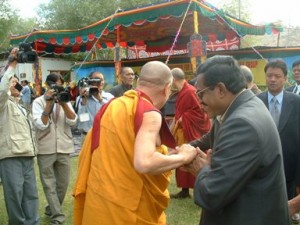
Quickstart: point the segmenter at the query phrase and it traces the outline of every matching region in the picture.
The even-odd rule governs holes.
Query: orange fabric
[[[86,191],[87,186],[87,182],[90,169],[92,152],[91,149],[91,130],[86,136],[85,140],[84,142],[79,156],[77,180],[76,179],[75,185],[73,190],[74,202],[74,211],[73,215],[74,225],[79,225],[81,224]]]
[[[184,135],[183,130],[181,123],[180,123],[177,121],[174,126],[172,130],[172,133],[178,146],[182,145],[182,144],[186,143],[186,140]]]
[[[194,186],[195,181],[195,177],[190,173],[182,170],[179,168],[177,169],[175,174],[177,186],[183,188],[193,188]],[[187,141],[185,138],[184,131],[182,127],[182,124],[178,122],[176,122],[172,132],[178,145],[179,146],[185,143],[187,143]]]
[[[133,167],[134,145],[135,136],[134,127],[134,120],[138,102],[138,95],[136,91],[127,91],[123,97],[117,98],[108,105],[105,112],[102,116],[100,128],[100,141],[98,146],[92,153],[91,148],[91,132],[87,135],[80,157],[80,163],[78,177],[74,190],[75,201],[74,206],[74,224],[93,225],[99,224],[103,225],[120,224],[166,224],[165,219],[164,211],[168,204],[169,200],[169,195],[167,189],[171,172],[159,175],[138,174]],[[156,149],[163,154],[168,154],[167,146],[162,145]],[[87,156],[81,156],[83,154],[87,154]],[[88,162],[83,162],[84,158]],[[86,194],[85,198],[82,196]]]

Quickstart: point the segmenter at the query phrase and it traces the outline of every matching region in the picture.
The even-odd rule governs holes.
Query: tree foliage
[[[103,19],[109,16],[114,14],[118,9],[134,8],[145,4],[149,4],[161,2],[157,0],[115,0],[104,1],[86,0],[85,1],[79,0],[51,0],[48,4],[44,4],[40,5],[38,12],[41,18],[42,23],[44,29],[77,29],[86,26]]]
[[[9,47],[9,38],[11,34],[18,34],[27,33],[33,29],[33,28],[38,26],[38,22],[36,18],[23,19],[18,16],[17,11],[14,11],[11,6],[9,0],[0,0],[0,31],[1,29],[0,36],[0,52],[6,52]]]
[[[0,0],[0,31],[1,29],[0,36],[0,49],[2,50],[8,46],[9,40],[8,36],[11,28],[11,24],[15,14],[11,9],[8,1],[6,0]]]
[[[249,1],[247,0],[223,0],[222,3],[223,4],[222,9],[224,12],[232,16],[244,21],[249,22],[251,18],[251,16],[249,13]]]

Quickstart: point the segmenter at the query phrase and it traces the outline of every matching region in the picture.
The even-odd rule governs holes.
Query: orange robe
[[[210,121],[207,114],[203,110],[196,95],[196,89],[191,85],[185,82],[177,97],[175,105],[175,125],[172,131],[175,139],[178,146],[200,138],[209,131],[210,127]],[[180,169],[176,169],[176,182],[178,187],[185,188],[194,188],[195,177],[191,174]],[[179,122],[180,117],[182,121]]]
[[[86,137],[79,160],[79,168],[78,177],[74,189],[74,224],[92,225],[137,224],[145,225],[156,224],[166,224],[166,220],[164,211],[168,205],[169,199],[169,194],[167,188],[171,171],[158,175],[140,174],[135,171],[133,164],[135,136],[141,122],[142,111],[141,115],[137,116],[139,105],[147,104],[149,112],[149,102],[147,98],[141,97],[137,91],[128,91],[122,97],[112,100],[95,118],[93,129]],[[166,145],[157,146],[157,151],[163,154],[169,154]],[[152,105],[150,110],[157,110]],[[99,134],[98,141],[96,137],[95,134]]]

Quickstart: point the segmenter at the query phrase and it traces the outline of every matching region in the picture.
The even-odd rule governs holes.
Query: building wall
[[[44,82],[48,74],[52,71],[58,72],[59,73],[62,71],[70,71],[70,70],[72,66],[73,62],[64,60],[63,59],[43,58],[39,58],[39,65],[41,73],[42,82]],[[16,70],[16,75],[20,78],[21,82],[23,80],[27,80],[30,82],[34,83],[35,78],[34,69],[34,64],[28,63],[19,63]]]

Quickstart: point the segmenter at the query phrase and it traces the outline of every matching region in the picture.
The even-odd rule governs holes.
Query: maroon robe
[[[203,110],[201,105],[197,97],[195,87],[185,82],[177,97],[175,107],[175,128],[173,131],[177,144],[178,145],[189,142],[193,140],[201,138],[203,135],[209,131],[211,126],[210,121],[207,114]],[[194,188],[195,177],[191,174],[176,168],[176,178],[177,186],[183,188]],[[181,118],[182,122],[177,121]]]

